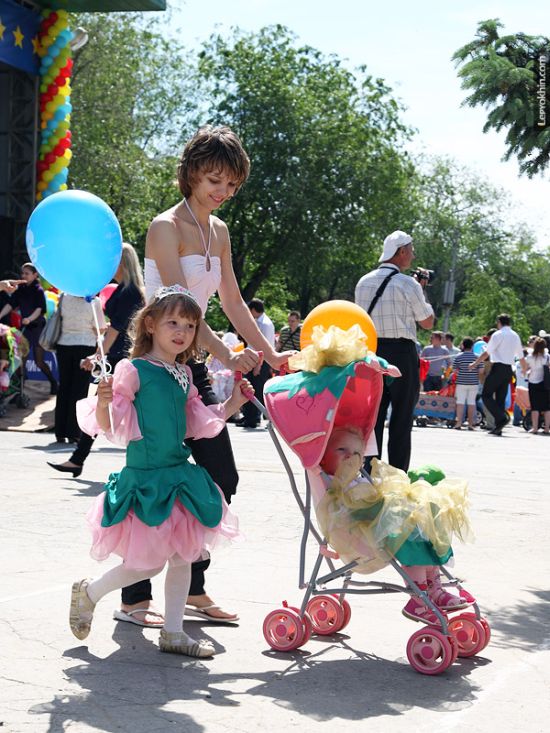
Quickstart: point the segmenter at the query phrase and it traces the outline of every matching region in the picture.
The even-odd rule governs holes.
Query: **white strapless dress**
[[[204,317],[207,309],[209,298],[217,291],[221,281],[221,259],[216,256],[210,256],[211,267],[210,271],[206,271],[206,257],[202,253],[180,256],[180,265],[188,287],[198,301]],[[162,283],[155,260],[145,257],[144,264],[144,276],[147,302],[153,296],[156,290],[164,285],[169,285],[174,283]]]

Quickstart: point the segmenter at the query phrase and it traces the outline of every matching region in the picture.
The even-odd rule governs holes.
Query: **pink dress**
[[[114,396],[112,405],[114,430],[106,435],[113,443],[126,446],[126,465],[121,471],[110,475],[103,494],[99,495],[87,516],[93,537],[91,553],[95,559],[103,560],[113,553],[121,556],[128,567],[141,570],[161,567],[169,559],[173,562],[192,562],[200,557],[204,549],[211,550],[222,538],[233,539],[239,535],[237,520],[230,512],[221,492],[205,469],[189,462],[190,450],[184,442],[185,437],[212,438],[224,428],[223,405],[204,406],[191,380],[191,371],[183,366],[179,381],[163,367],[143,359],[121,360],[115,370],[113,385]],[[77,409],[79,423],[83,431],[91,435],[101,432],[95,417],[96,397],[78,402]]]

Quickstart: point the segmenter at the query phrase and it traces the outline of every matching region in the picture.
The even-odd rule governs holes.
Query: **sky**
[[[456,50],[473,39],[479,22],[491,18],[499,18],[505,26],[500,33],[522,33],[550,36],[550,4],[536,0],[464,1],[456,3],[431,0],[379,2],[368,0],[342,0],[338,3],[326,0],[169,0],[171,26],[179,41],[189,48],[197,46],[214,32],[225,33],[235,26],[248,31],[256,31],[265,26],[279,23],[286,26],[298,36],[299,42],[312,46],[327,54],[336,54],[352,69],[364,64],[374,77],[382,77],[406,107],[403,120],[418,130],[413,146],[414,151],[450,156],[479,174],[489,182],[500,186],[510,193],[514,206],[510,215],[512,221],[524,221],[534,230],[539,247],[550,247],[550,172],[533,179],[519,177],[516,159],[503,163],[505,133],[482,133],[487,113],[485,109],[460,106],[466,94],[461,88],[456,68],[451,58]]]

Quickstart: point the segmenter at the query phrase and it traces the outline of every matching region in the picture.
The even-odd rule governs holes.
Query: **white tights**
[[[189,563],[180,564],[180,559],[176,565],[169,559],[165,582],[165,619],[164,628],[168,633],[181,632],[185,606],[190,586],[191,576],[191,567]],[[101,598],[110,592],[133,584],[139,581],[154,577],[162,571],[164,566],[155,569],[139,570],[129,569],[122,563],[97,578],[91,581],[87,588],[88,595],[93,603],[97,603]]]

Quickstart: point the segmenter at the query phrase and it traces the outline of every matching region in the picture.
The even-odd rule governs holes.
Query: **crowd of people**
[[[88,516],[93,532],[92,552],[99,560],[116,553],[122,563],[95,580],[81,579],[73,585],[70,614],[72,632],[81,640],[89,634],[96,602],[108,592],[121,588],[121,603],[114,616],[117,620],[161,629],[160,650],[197,657],[211,657],[214,646],[190,638],[181,628],[184,614],[217,623],[236,623],[239,614],[219,606],[205,587],[211,552],[219,536],[235,537],[238,532],[229,507],[239,479],[226,421],[241,410],[237,425],[256,430],[262,422],[259,410],[245,396],[252,387],[261,402],[266,380],[286,367],[290,356],[300,349],[301,314],[293,309],[278,335],[263,300],[254,298],[245,304],[234,274],[228,228],[213,212],[236,194],[248,177],[250,161],[239,139],[229,128],[205,126],[186,144],[177,170],[181,201],[154,218],[147,233],[143,274],[134,248],[125,242],[112,293],[104,305],[64,293],[58,301],[60,328],[56,343],[58,383],[45,360],[40,338],[46,321],[46,297],[33,264],[24,263],[20,280],[0,281],[0,320],[19,310],[22,330],[56,400],[54,429],[57,442],[75,446],[69,460],[49,467],[77,478],[99,432],[127,448],[126,466],[112,476]],[[372,317],[378,336],[377,354],[400,369],[401,378],[386,381],[374,430],[380,459],[384,427],[388,419],[388,464],[407,472],[410,463],[413,414],[420,392],[420,359],[428,363],[422,390],[439,392],[449,375],[456,375],[456,428],[461,430],[465,411],[469,429],[473,431],[478,392],[493,423],[491,434],[500,436],[508,420],[505,400],[516,359],[528,383],[533,432],[550,430],[550,393],[544,382],[549,360],[547,341],[539,336],[524,350],[507,314],[499,314],[496,328],[477,355],[473,338],[465,337],[456,348],[453,334],[432,330],[429,346],[418,349],[417,326],[431,330],[436,316],[428,300],[429,273],[418,268],[413,276],[407,275],[415,256],[412,236],[399,230],[386,237],[377,268],[358,281],[354,300]],[[232,329],[226,333],[215,333],[204,320],[209,300],[216,291]],[[164,612],[154,606],[150,579],[167,565]],[[96,396],[88,397],[90,374],[100,376]],[[365,467],[370,470],[373,456],[366,456]],[[140,501],[146,486],[148,499]]]

